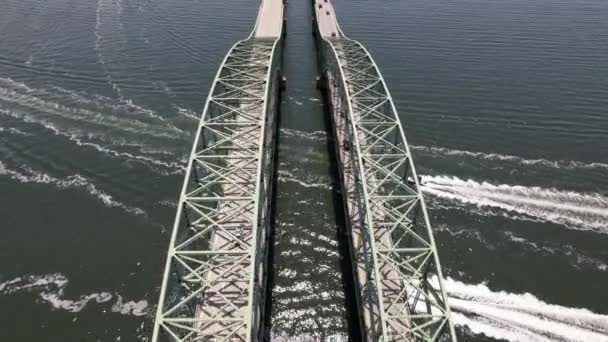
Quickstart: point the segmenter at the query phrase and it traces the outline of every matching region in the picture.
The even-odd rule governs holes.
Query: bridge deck
[[[235,44],[226,57],[216,76],[203,113],[189,162],[171,239],[152,341],[256,341],[261,337],[266,285],[267,251],[274,143],[281,47],[279,43],[282,32],[283,2],[275,0],[262,0],[256,27],[249,38]]]
[[[255,45],[249,47],[249,56],[244,55],[236,64],[246,63],[252,66],[244,68],[251,77],[255,77],[254,81],[241,81],[238,85],[241,89],[238,95],[233,92],[229,96],[234,98],[232,106],[235,112],[219,122],[233,126],[228,132],[231,140],[222,145],[226,152],[222,161],[213,161],[222,168],[213,167],[208,157],[211,151],[222,152],[219,148],[207,150],[199,154],[205,168],[213,170],[212,177],[217,177],[221,171],[221,179],[216,182],[221,185],[223,199],[219,202],[212,222],[207,221],[198,228],[202,230],[217,223],[217,229],[213,229],[209,241],[209,250],[230,253],[230,258],[224,255],[216,257],[203,280],[208,285],[201,293],[201,301],[198,303],[195,316],[200,322],[196,328],[202,332],[199,337],[211,339],[222,336],[228,331],[236,331],[233,338],[246,336],[246,325],[234,326],[234,321],[216,321],[217,317],[244,317],[249,306],[248,292],[252,276],[250,269],[253,259],[247,255],[249,249],[253,247],[257,236],[255,227],[259,209],[256,210],[256,176],[261,163],[258,152],[260,141],[266,127],[263,123],[265,115],[262,104],[265,100],[266,84],[259,81],[265,79],[269,67],[271,49],[266,45]],[[189,277],[184,280],[198,282],[197,278]],[[225,98],[226,94],[222,93],[220,98]]]
[[[283,16],[283,4],[284,0],[264,0],[261,5],[259,10],[255,35],[256,38],[277,38],[282,34]]]
[[[329,0],[314,0],[313,5],[314,3],[315,17],[317,20],[318,31],[319,31],[322,37],[329,39],[335,38],[340,36],[341,34],[333,5]]]

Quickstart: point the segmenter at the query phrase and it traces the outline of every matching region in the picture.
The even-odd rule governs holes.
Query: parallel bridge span
[[[153,333],[152,341],[258,341],[264,338],[263,328],[267,273],[275,138],[282,46],[284,6],[282,0],[261,0],[256,25],[249,37],[236,43],[228,53],[219,69],[204,108],[188,164],[171,238]],[[379,69],[366,49],[359,43],[345,36],[341,30],[329,0],[313,0],[323,80],[330,106],[345,210],[349,226],[351,254],[361,336],[367,341],[431,341],[456,340],[431,227],[411,155],[395,106]]]
[[[394,102],[379,69],[368,51],[357,41],[350,39],[340,29],[333,6],[329,0],[313,0],[315,25],[322,69],[322,85],[326,90],[331,112],[345,211],[349,226],[351,254],[353,261],[353,276],[357,290],[361,335],[368,341],[455,341],[456,337],[444,288],[441,269],[430,223],[412,158]]]
[[[282,45],[284,6],[282,0],[261,0],[255,28],[247,38],[238,42],[230,49],[217,73],[205,105],[189,160],[171,238],[153,333],[152,341],[256,341],[262,338],[263,330],[268,250],[268,235],[270,231],[270,203],[272,192],[272,178]]]

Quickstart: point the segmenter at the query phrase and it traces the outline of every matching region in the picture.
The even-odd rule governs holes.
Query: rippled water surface
[[[476,0],[434,1],[336,0],[336,10],[343,30],[368,48],[382,70],[395,100],[423,182],[458,333],[464,341],[608,341],[608,132],[608,3],[601,0]],[[0,322],[4,322],[1,341],[148,341],[182,174],[207,91],[224,54],[236,40],[246,36],[254,22],[258,4],[252,1],[160,0],[6,0],[0,4],[0,218]],[[288,3],[284,71],[288,81],[282,104],[272,282],[271,328],[276,341],[350,334],[350,314],[343,225],[327,116],[314,79],[318,72],[311,27],[309,1],[292,1]]]

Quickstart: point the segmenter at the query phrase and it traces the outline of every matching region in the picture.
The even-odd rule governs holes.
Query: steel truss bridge
[[[172,233],[153,333],[152,341],[249,341],[261,339],[265,301],[268,242],[270,227],[270,203],[272,192],[272,173],[281,58],[282,54],[283,12],[283,0],[262,0],[255,28],[247,39],[237,42],[228,53],[217,73],[205,106],[189,160]]]
[[[263,329],[266,300],[269,239],[276,124],[281,78],[282,43],[284,34],[284,0],[261,0],[255,27],[249,36],[232,47],[220,66],[205,105],[189,160],[170,243],[153,333],[152,341],[262,341],[265,337]],[[366,49],[359,43],[346,37],[341,30],[329,0],[313,0],[315,25],[322,71],[322,82],[331,112],[344,206],[348,221],[360,334],[367,341],[456,341],[455,334],[446,298],[438,255],[415,168],[396,109],[380,71]]]
[[[347,37],[340,28],[332,4],[327,0],[314,0],[313,3],[323,79],[330,106],[340,172],[343,198],[351,236],[351,256],[354,261],[353,275],[358,292],[361,333],[368,341],[436,341],[444,338],[456,340],[455,333],[447,303],[439,259],[422,193],[419,188],[419,181],[401,123],[392,98],[378,67],[365,47],[358,42]]]

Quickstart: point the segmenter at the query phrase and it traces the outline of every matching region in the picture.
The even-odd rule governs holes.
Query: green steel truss
[[[364,335],[369,341],[456,341],[454,327],[450,317],[439,259],[430,223],[411,155],[394,103],[378,67],[366,49],[358,42],[347,38],[341,32],[333,37],[320,37],[320,52],[337,138],[338,152],[342,160],[342,183],[345,202],[357,207],[347,211],[354,241],[361,241],[350,250],[356,269],[354,273],[359,294],[358,298]]]
[[[152,341],[253,341],[260,340],[265,301],[270,204],[272,188],[272,170],[279,83],[281,48],[280,39],[256,39],[252,33],[250,37],[235,44],[225,58],[215,78],[202,115],[187,168],[170,243],[154,329]]]

